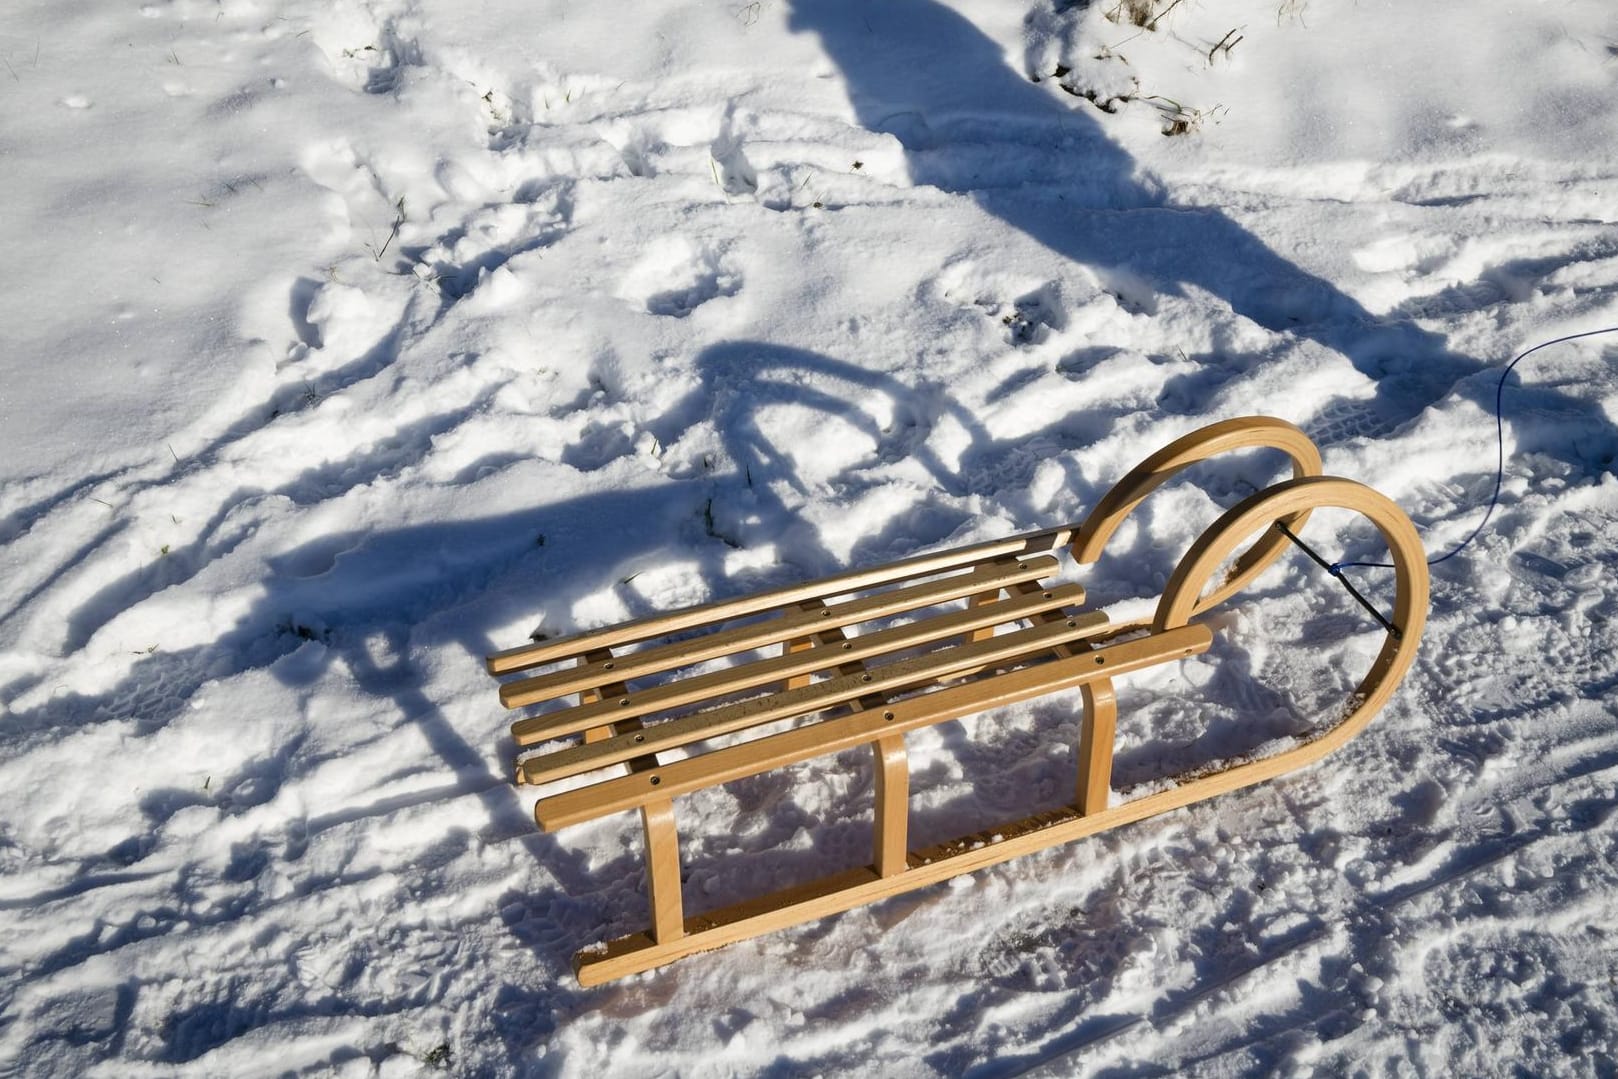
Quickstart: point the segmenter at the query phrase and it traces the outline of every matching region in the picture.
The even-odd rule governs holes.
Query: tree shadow
[[[1181,296],[1192,287],[1222,299],[1236,314],[1272,331],[1311,339],[1345,356],[1375,387],[1373,398],[1303,425],[1325,443],[1353,434],[1385,434],[1419,414],[1483,364],[1449,351],[1443,338],[1406,319],[1379,319],[1341,290],[1282,257],[1225,214],[1211,207],[1172,204],[1101,129],[1086,105],[1072,107],[1009,68],[1002,50],[969,21],[933,0],[896,0],[876,5],[847,0],[791,0],[791,28],[816,35],[842,74],[859,124],[872,131],[892,134],[902,145],[912,182],[969,196],[980,208],[1067,259],[1094,268],[1103,276],[1143,280],[1159,293]]]

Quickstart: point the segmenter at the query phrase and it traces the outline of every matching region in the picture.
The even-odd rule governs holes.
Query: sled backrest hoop
[[[1429,591],[1429,574],[1424,547],[1408,517],[1391,500],[1361,483],[1336,477],[1308,476],[1283,482],[1249,497],[1226,513],[1197,540],[1182,559],[1167,584],[1153,620],[1154,631],[1160,632],[1183,625],[1209,605],[1199,597],[1215,570],[1253,534],[1262,530],[1284,543],[1287,538],[1271,526],[1278,521],[1296,519],[1311,509],[1331,507],[1355,511],[1370,520],[1388,545],[1395,574],[1395,595],[1390,627],[1375,661],[1352,695],[1355,704],[1328,736],[1346,741],[1384,705],[1412,663],[1425,623]]]
[[[1225,420],[1186,434],[1144,460],[1114,485],[1077,529],[1070,549],[1078,564],[1094,563],[1122,521],[1151,493],[1190,466],[1217,455],[1249,448],[1274,448],[1285,452],[1293,464],[1293,478],[1321,475],[1322,462],[1318,449],[1299,427],[1276,417],[1258,416]],[[1278,558],[1288,543],[1280,533],[1267,532],[1235,562],[1228,576],[1194,605],[1197,612],[1209,609],[1233,595]],[[1307,507],[1286,520],[1289,528],[1301,529],[1308,516]]]

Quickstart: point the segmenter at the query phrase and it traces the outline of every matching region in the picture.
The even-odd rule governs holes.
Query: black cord
[[[1276,521],[1274,526],[1313,561],[1324,569],[1342,585],[1349,594],[1353,598],[1376,619],[1395,640],[1402,640],[1402,631],[1387,618],[1342,575],[1341,566],[1329,563],[1301,539],[1282,521]]]
[[[1484,529],[1498,505],[1504,473],[1503,410],[1503,394],[1508,376],[1519,362],[1535,352],[1554,345],[1585,338],[1618,332],[1618,326],[1566,335],[1536,345],[1517,355],[1503,370],[1497,385],[1495,412],[1497,435],[1497,471],[1493,492],[1483,518],[1472,532],[1453,549],[1439,557],[1427,560],[1429,566],[1436,565],[1453,558],[1473,542]],[[1395,568],[1391,563],[1362,561],[1322,563],[1335,576],[1340,576],[1341,569],[1352,567],[1377,568]]]

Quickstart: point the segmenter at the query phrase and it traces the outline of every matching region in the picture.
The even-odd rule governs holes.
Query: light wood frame
[[[586,986],[655,967],[683,956],[844,910],[1266,780],[1324,757],[1359,732],[1386,702],[1412,662],[1425,621],[1429,578],[1423,549],[1410,521],[1390,500],[1359,483],[1321,475],[1321,456],[1301,430],[1279,418],[1247,417],[1206,426],[1171,443],[1123,477],[1082,523],[926,555],[499,652],[487,658],[491,674],[520,675],[499,689],[505,706],[554,705],[512,725],[520,750],[580,734],[583,740],[521,758],[518,783],[564,786],[537,799],[535,821],[547,831],[625,810],[639,810],[645,841],[650,928],[576,955],[577,978]],[[1316,507],[1355,511],[1376,526],[1392,555],[1396,595],[1384,644],[1339,722],[1302,745],[1182,781],[1155,794],[1111,805],[1111,769],[1117,714],[1113,678],[1208,650],[1213,630],[1194,619],[1233,596],[1280,556]],[[858,746],[870,746],[875,767],[872,865],[692,916],[684,912],[674,800],[681,795]],[[1082,710],[1075,792],[1071,804],[923,850],[907,848],[909,772],[904,733],[1047,694],[1077,689]],[[1113,625],[1100,613],[1082,611],[1082,587],[1048,582],[1065,547],[1077,564],[1093,563],[1130,512],[1173,475],[1214,455],[1258,446],[1281,450],[1292,460],[1293,478],[1256,493],[1225,513],[1195,542],[1175,568],[1151,620]]]

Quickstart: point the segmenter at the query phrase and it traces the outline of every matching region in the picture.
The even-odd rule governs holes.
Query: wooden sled
[[[624,810],[639,810],[645,839],[651,928],[576,955],[577,979],[586,986],[658,966],[680,957],[848,909],[1265,780],[1319,759],[1357,734],[1388,699],[1413,659],[1426,617],[1428,574],[1423,549],[1407,516],[1387,498],[1352,480],[1322,476],[1319,451],[1298,428],[1279,419],[1256,417],[1220,422],[1178,439],[1122,478],[1083,523],[918,557],[499,652],[487,658],[491,674],[520,676],[499,687],[505,707],[551,706],[511,726],[518,749],[545,748],[518,761],[518,783],[566,785],[536,802],[535,820],[547,832]],[[1277,558],[1320,506],[1353,510],[1376,525],[1392,554],[1396,594],[1380,652],[1334,727],[1291,749],[1181,781],[1176,787],[1109,806],[1116,713],[1113,678],[1208,650],[1213,630],[1193,619],[1233,595]],[[875,767],[874,864],[699,915],[684,914],[674,799],[681,795],[864,744],[872,747]],[[908,850],[908,731],[1050,693],[1078,689],[1083,706],[1076,797],[1068,806],[925,849]],[[1292,458],[1293,478],[1254,494],[1221,516],[1183,555],[1150,620],[1114,625],[1100,612],[1085,612],[1079,585],[1049,583],[1065,547],[1078,564],[1093,563],[1123,519],[1152,491],[1187,466],[1216,454],[1251,447],[1279,448]]]

